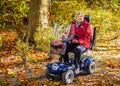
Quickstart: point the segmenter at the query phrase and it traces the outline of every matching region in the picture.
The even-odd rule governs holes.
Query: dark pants
[[[64,62],[69,64],[69,58],[68,54],[69,52],[73,52],[75,57],[75,67],[78,68],[79,66],[80,59],[81,55],[86,49],[83,45],[78,44],[74,44],[72,43],[70,44],[66,44],[66,49],[65,49],[61,52],[61,56],[64,58]]]

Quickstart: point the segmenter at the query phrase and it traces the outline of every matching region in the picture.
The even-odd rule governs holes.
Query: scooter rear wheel
[[[88,74],[92,74],[95,70],[96,66],[94,61],[93,61],[88,65],[87,72]]]
[[[48,80],[49,79],[51,78],[50,73],[48,67],[45,72],[45,76]]]

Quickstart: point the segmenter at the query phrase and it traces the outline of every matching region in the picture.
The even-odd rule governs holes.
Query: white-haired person
[[[75,18],[76,16],[76,20],[71,23],[69,32],[68,34],[68,38],[69,36],[72,40],[72,41],[67,43],[66,49],[64,54],[62,54],[60,55],[64,58],[64,62],[69,64],[69,58],[68,53],[72,51],[73,53],[74,51],[75,61],[75,72],[76,74],[79,73],[79,64],[80,58],[82,53],[86,51],[86,50],[90,48],[90,41],[92,34],[91,26],[89,22],[87,22],[84,18],[84,13],[82,12],[77,12]]]

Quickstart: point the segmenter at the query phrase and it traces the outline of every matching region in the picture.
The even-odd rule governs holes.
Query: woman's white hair
[[[76,12],[76,16],[82,14],[84,17],[84,13],[79,11],[80,12]]]

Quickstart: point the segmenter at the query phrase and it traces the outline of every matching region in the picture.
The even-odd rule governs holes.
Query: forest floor
[[[15,43],[15,38],[17,37],[15,31],[11,30],[4,31],[1,31],[0,33],[3,39],[3,45],[0,50],[0,86],[120,86],[120,35],[120,31],[115,31],[111,33],[111,31],[107,32],[105,35],[99,36],[97,38],[96,45],[91,55],[95,60],[96,65],[96,69],[94,73],[92,74],[83,74],[79,75],[74,78],[73,83],[69,84],[66,85],[62,83],[61,79],[49,79],[49,80],[45,78],[45,72],[47,64],[50,63],[57,61],[58,61],[58,55],[54,55],[54,56],[51,61],[46,59],[49,57],[46,53],[38,51],[34,51],[32,47],[30,50],[30,51],[26,57],[26,61],[23,60],[25,57],[24,58],[18,54],[18,50]]]

